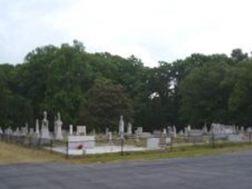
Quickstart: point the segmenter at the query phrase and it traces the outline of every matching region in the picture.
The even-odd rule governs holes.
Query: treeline
[[[14,127],[23,126],[26,122],[33,126],[36,118],[42,119],[42,111],[47,110],[51,126],[52,127],[56,113],[61,112],[65,128],[70,124],[85,124],[90,129],[105,130],[106,127],[117,130],[120,114],[124,115],[125,120],[132,123],[134,127],[141,126],[146,130],[158,129],[171,125],[175,125],[179,128],[191,123],[192,127],[199,127],[206,123],[218,122],[228,124],[236,124],[246,126],[252,125],[252,58],[238,49],[233,50],[230,56],[219,54],[210,55],[194,54],[183,60],[179,60],[170,63],[161,61],[158,68],[149,68],[144,66],[141,60],[133,56],[126,59],[119,56],[115,56],[108,53],[87,53],[82,43],[75,40],[72,45],[63,44],[59,47],[50,45],[38,48],[27,54],[23,63],[18,65],[0,64],[0,126],[5,127],[10,126]]]

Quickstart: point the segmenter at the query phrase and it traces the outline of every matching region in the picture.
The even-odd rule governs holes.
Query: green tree
[[[229,104],[229,110],[231,111],[234,122],[247,126],[249,126],[252,124],[252,120],[251,116],[252,112],[252,74],[251,76],[252,68],[252,62],[250,61],[249,61],[237,67],[236,72],[236,76],[234,88],[230,95]]]
[[[206,65],[201,67],[196,68],[182,81],[180,86],[181,104],[180,111],[181,109],[181,118],[190,123],[195,125],[199,125],[205,123],[219,122],[228,123],[230,118],[228,110],[228,101],[230,93],[232,90],[232,86],[227,85],[225,78],[230,71],[230,66],[227,64],[217,64]]]
[[[119,121],[120,114],[121,116],[122,114],[127,122],[131,119],[133,111],[131,102],[127,95],[124,91],[122,85],[114,84],[108,79],[101,78],[96,80],[92,88],[88,91],[87,95],[87,99],[86,103],[82,104],[80,115],[81,120],[84,120],[88,124],[88,128],[94,128],[98,130],[103,130],[107,127],[114,130],[117,130]]]

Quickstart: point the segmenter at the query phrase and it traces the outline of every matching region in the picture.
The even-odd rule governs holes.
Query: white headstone
[[[184,134],[183,130],[180,130],[179,133],[180,136],[183,136]]]
[[[92,131],[92,135],[96,136],[94,135],[96,135],[96,130],[94,128]]]
[[[39,124],[39,120],[37,118],[36,121],[36,127],[35,125],[36,129],[35,127],[35,132],[38,137],[40,136]]]
[[[108,132],[108,134],[109,144],[112,145],[113,144],[112,133],[113,132]]]
[[[49,129],[49,123],[47,119],[47,113],[48,112],[44,111],[44,117],[42,121],[41,130],[41,138],[48,139],[50,138]]]
[[[185,127],[184,130],[184,135],[187,136],[189,135],[188,128],[189,127]]]
[[[143,132],[143,127],[137,127],[137,131],[140,136]]]
[[[132,133],[132,125],[129,121],[127,131],[128,136],[129,135],[133,134]]]
[[[123,136],[124,132],[124,122],[122,114],[120,117],[119,126],[119,135],[122,136]]]
[[[29,128],[29,134],[32,135],[34,134],[34,128]]]
[[[206,124],[205,123],[203,129],[202,129],[204,134],[207,134],[208,133],[208,129]]]
[[[244,132],[245,131],[244,126],[242,126],[240,132]]]
[[[147,148],[152,150],[157,149],[161,148],[159,147],[160,139],[161,138],[148,138],[147,141]]]
[[[63,140],[62,129],[63,121],[62,123],[60,113],[57,113],[57,119],[55,123],[56,133],[55,134],[55,138],[58,140]]]
[[[163,130],[163,135],[167,135],[167,131],[165,127]]]
[[[252,132],[252,128],[250,127],[248,127],[246,131],[250,133]]]
[[[191,130],[191,125],[190,126],[189,124],[187,128],[189,133]]]
[[[77,126],[76,128],[77,128],[76,133],[78,136],[82,136],[80,135],[85,136],[86,136],[86,126]]]
[[[173,137],[176,138],[177,136],[177,131],[176,126],[173,126]]]
[[[108,136],[109,134],[109,128],[106,128],[105,131],[105,135]]]
[[[9,127],[6,129],[5,129],[4,133],[8,135],[12,135],[13,133],[12,129]]]
[[[169,126],[167,128],[167,134],[170,136],[172,133],[172,128],[173,127]]]
[[[69,125],[69,135],[72,136],[73,134],[73,125],[71,125],[73,124]]]

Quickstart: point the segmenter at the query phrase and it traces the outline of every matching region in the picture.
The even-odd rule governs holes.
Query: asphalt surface
[[[8,165],[0,166],[0,189],[50,189],[121,189],[131,188],[138,189],[148,189],[152,188],[159,189],[211,189],[252,189],[252,152],[209,157],[205,157],[173,159],[143,162],[131,162],[111,164],[74,165],[68,164],[30,164]]]

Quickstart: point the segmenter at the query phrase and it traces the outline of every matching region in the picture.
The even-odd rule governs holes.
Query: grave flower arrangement
[[[81,150],[82,148],[83,150],[83,145],[81,144],[80,143],[77,147],[77,149]]]

